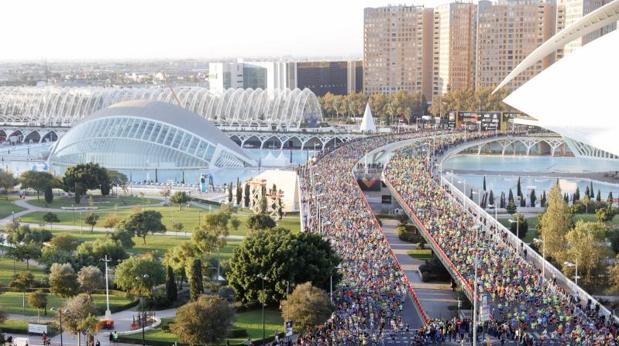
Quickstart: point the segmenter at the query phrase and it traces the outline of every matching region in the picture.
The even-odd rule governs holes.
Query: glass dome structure
[[[254,161],[235,143],[205,119],[180,107],[168,103],[149,101],[127,101],[110,106],[80,121],[57,142],[51,150],[48,160],[50,166],[54,171],[61,172],[70,166],[81,163],[94,162],[110,169],[120,170],[143,169],[200,169],[222,167],[243,167],[256,165]]]
[[[123,101],[138,100],[161,101],[180,105],[189,111],[197,114],[220,127],[251,127],[286,128],[295,129],[306,126],[310,127],[322,120],[322,113],[316,95],[309,89],[277,90],[273,93],[260,89],[228,89],[220,93],[201,87],[179,87],[174,90],[159,87],[147,88],[62,87],[0,87],[0,121],[12,124],[16,123],[40,126],[71,126],[86,117],[101,109]]]

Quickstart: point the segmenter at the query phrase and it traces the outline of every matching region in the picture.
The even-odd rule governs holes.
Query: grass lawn
[[[407,252],[409,256],[410,256],[417,259],[424,260],[428,260],[432,258],[432,250],[430,249],[412,249]]]
[[[245,329],[250,337],[254,340],[262,338],[262,330],[261,309],[241,312],[236,314],[233,328],[238,329]],[[276,331],[283,332],[283,320],[279,311],[271,309],[265,309],[265,333],[266,337],[272,336]],[[165,331],[160,327],[145,333],[145,337],[146,341],[150,340],[155,341],[168,342],[171,344],[178,340],[177,336],[170,332]],[[239,344],[247,340],[245,338],[227,339],[232,344]],[[126,338],[141,340],[141,335],[140,333],[126,336]],[[162,326],[174,321],[175,320],[166,318],[162,320]]]
[[[7,313],[30,315],[37,316],[37,309],[30,307],[27,301],[28,297],[26,294],[25,309],[22,309],[22,292],[4,292],[0,297],[0,308]],[[119,292],[116,295],[112,290],[110,293],[110,308],[112,311],[132,302],[131,300]],[[48,298],[48,315],[52,315],[55,313],[49,309],[52,307],[58,308],[63,304],[65,299],[54,294],[50,294],[46,297]],[[98,309],[102,313],[105,309],[105,294],[93,294],[93,298]],[[42,311],[40,315],[44,315]]]
[[[156,206],[143,208],[143,209],[159,211],[163,217],[162,221],[168,230],[173,230],[172,225],[179,222],[182,223],[186,232],[190,232],[196,228],[199,224],[199,219],[205,216],[209,211],[205,209],[193,206],[183,208],[180,212],[176,206]],[[70,225],[83,226],[85,230],[89,230],[90,226],[85,224],[84,220],[90,211],[68,211],[66,212],[57,212],[60,222],[51,226],[61,228],[61,225]],[[134,208],[126,208],[115,210],[105,210],[95,211],[100,217],[96,226],[101,227],[107,215],[116,214],[121,218],[125,218],[134,212]],[[298,216],[287,216],[278,222],[278,226],[286,228],[297,234],[300,230],[300,221]],[[253,214],[246,212],[239,212],[232,215],[239,219],[241,225],[237,231],[231,230],[230,234],[235,235],[245,235],[249,232],[246,226],[248,218]],[[20,221],[40,224],[44,225],[43,216],[47,212],[33,212],[20,218]],[[49,228],[49,225],[44,226]]]
[[[0,331],[9,331],[12,333],[16,333],[19,331],[23,332],[24,334],[27,333],[28,326],[28,322],[23,320],[7,320],[2,323],[0,323]]]
[[[101,196],[93,196],[93,207],[97,207],[99,209],[112,209],[116,207],[122,207],[136,205],[143,205],[156,204],[160,202],[160,200],[134,196],[121,196],[115,197],[109,196],[105,197]],[[70,207],[75,206],[75,202],[73,198],[69,197],[61,197],[57,196],[51,204],[47,204],[42,195],[40,199],[32,199],[28,200],[28,203],[35,206],[47,208],[55,208],[59,209],[63,207]],[[83,207],[91,206],[90,205],[87,197],[83,197],[80,204],[76,206]]]
[[[22,271],[26,271],[26,265],[24,262],[16,261],[14,263],[13,259],[8,258],[4,257],[0,257],[0,284],[5,287],[7,286],[10,280],[12,280],[14,271],[14,264],[15,266],[15,271],[18,273]],[[31,265],[29,269],[37,280],[41,280],[48,275],[41,269]]]
[[[0,197],[0,218],[4,218],[11,215],[13,211],[14,212],[16,213],[21,211],[24,210],[24,209],[14,204],[13,201],[17,199],[13,196],[7,196],[5,195]]]

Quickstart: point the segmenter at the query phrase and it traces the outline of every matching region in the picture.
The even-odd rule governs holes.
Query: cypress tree
[[[233,195],[232,191],[233,185],[231,181],[228,187],[228,202],[231,204],[233,200]]]
[[[587,197],[591,197],[591,193],[588,185],[585,190],[585,193],[584,193]]]
[[[610,191],[607,198],[607,202],[610,208],[611,207],[612,207],[614,199],[613,196],[612,191]]]
[[[530,205],[531,207],[535,207],[536,203],[536,198],[537,200],[535,189],[532,189],[530,195],[529,201],[530,199]]]
[[[596,200],[597,202],[601,202],[601,190],[600,192],[599,188],[596,196]]]
[[[540,206],[542,207],[546,207],[546,194],[545,190],[544,190],[540,199]]]
[[[499,207],[501,208],[505,208],[506,205],[505,200],[505,196],[504,192],[501,192],[500,198],[500,202]]]
[[[594,197],[595,192],[592,181],[590,181],[590,190],[589,188],[590,194],[590,198],[593,199],[594,199],[595,195]]]
[[[580,199],[580,192],[579,187],[577,187],[574,194],[573,195],[573,202],[579,201]]]
[[[167,266],[166,283],[166,294],[168,301],[173,302],[177,300],[177,287],[175,279],[173,270],[171,266]]]
[[[523,196],[521,186],[521,179],[522,178],[518,177],[517,186],[517,195],[518,197],[522,197]]]
[[[190,293],[190,297],[191,301],[196,301],[200,296],[203,292],[202,269],[202,263],[200,259],[194,258],[191,264],[190,268],[189,279]]]
[[[46,203],[50,204],[53,202],[54,198],[53,192],[51,186],[47,186],[44,191],[44,198],[46,202]]]
[[[494,191],[490,190],[489,197],[489,205],[494,205],[494,197],[493,192]]]
[[[250,201],[250,188],[249,184],[246,183],[244,189],[244,207],[247,208],[249,207]]]
[[[512,190],[510,188],[508,195],[508,203],[514,203],[514,198]]]
[[[239,180],[237,177],[236,194],[236,203],[239,207],[241,204],[243,191]]]
[[[484,175],[483,180],[483,191],[486,191],[486,178]]]

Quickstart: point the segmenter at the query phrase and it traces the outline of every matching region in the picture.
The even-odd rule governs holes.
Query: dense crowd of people
[[[484,219],[466,210],[443,188],[435,181],[431,172],[435,162],[434,155],[427,155],[433,145],[439,153],[448,145],[455,144],[463,140],[458,134],[435,141],[424,140],[397,152],[391,159],[384,171],[385,180],[393,187],[410,212],[414,213],[427,232],[442,250],[463,280],[462,285],[470,290],[475,287],[475,261],[477,266],[478,297],[486,296],[489,302],[491,320],[482,330],[503,341],[509,340],[528,345],[544,344],[619,345],[616,326],[599,314],[591,304],[582,302],[566,292],[552,280],[543,280],[541,272],[525,259],[526,254],[507,240],[507,234],[493,227],[486,227]],[[425,328],[437,339],[453,336],[447,323],[443,321]]]
[[[342,259],[340,272],[343,278],[336,291],[335,298],[336,309],[330,320],[314,332],[300,337],[297,344],[306,345],[353,345],[374,344],[393,333],[411,330],[401,315],[407,294],[407,288],[395,261],[391,254],[389,245],[365,200],[360,196],[361,191],[351,172],[364,153],[394,141],[400,140],[403,136],[389,135],[354,141],[320,156],[313,162],[301,168],[299,172],[302,192],[302,207],[306,216],[305,223],[305,230],[319,233],[330,241]]]

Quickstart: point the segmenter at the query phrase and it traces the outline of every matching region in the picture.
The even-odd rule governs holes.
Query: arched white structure
[[[79,122],[54,145],[49,156],[49,162],[53,169],[60,172],[70,166],[82,163],[93,162],[98,163],[107,168],[119,170],[142,169],[200,169],[216,167],[242,167],[256,164],[241,148],[218,129],[199,116],[186,110],[168,103],[149,101],[128,101],[119,103],[97,112]]]
[[[506,85],[522,72],[550,54],[554,53],[557,49],[561,49],[568,43],[578,38],[615,22],[619,21],[619,0],[615,0],[591,12],[554,35],[532,52],[510,72],[506,78],[495,88],[494,93]]]
[[[252,127],[297,129],[306,126],[312,126],[322,120],[322,114],[316,95],[308,89],[281,90],[272,95],[261,89],[229,89],[219,94],[200,87],[181,87],[175,89],[180,105],[187,110],[202,116],[220,127],[248,128]],[[49,126],[69,126],[101,109],[122,101],[136,100],[160,101],[175,104],[179,103],[170,88],[69,88],[1,87],[0,92],[0,122],[14,124]]]

